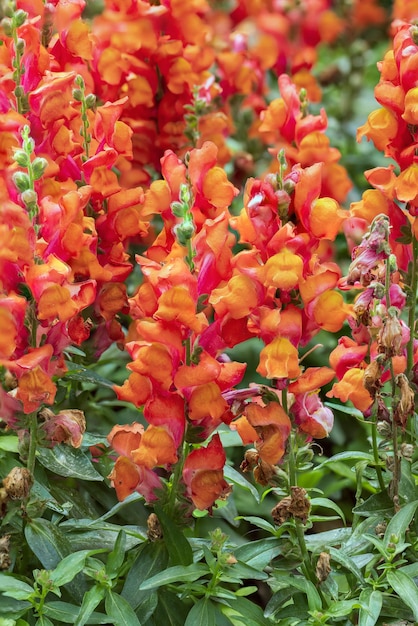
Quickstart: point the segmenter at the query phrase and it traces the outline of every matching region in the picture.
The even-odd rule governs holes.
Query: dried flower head
[[[21,467],[14,467],[3,480],[3,485],[6,490],[8,497],[13,500],[22,500],[28,497],[33,483],[33,477],[28,469]]]

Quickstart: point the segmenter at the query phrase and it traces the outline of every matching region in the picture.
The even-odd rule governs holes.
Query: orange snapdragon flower
[[[226,460],[225,453],[219,435],[214,435],[208,445],[194,450],[188,455],[184,465],[182,477],[187,489],[187,494],[191,499],[196,508],[201,510],[210,509],[215,503],[217,499],[227,497],[231,489],[223,476],[223,470]]]

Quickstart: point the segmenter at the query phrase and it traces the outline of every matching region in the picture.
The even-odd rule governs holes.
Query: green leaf
[[[407,606],[411,609],[415,621],[418,621],[418,588],[415,582],[406,574],[398,570],[389,570],[387,573],[387,580],[393,589]]]
[[[67,539],[61,532],[57,526],[48,520],[41,518],[37,518],[29,521],[25,528],[25,536],[29,546],[38,558],[45,569],[54,569],[62,559],[71,552],[70,545]]]
[[[111,578],[115,578],[117,575],[122,564],[124,560],[126,548],[126,535],[123,529],[121,529],[118,534],[115,543],[114,548],[109,554],[107,560],[105,569],[107,575]]]
[[[9,592],[16,591],[22,592],[27,594],[26,598],[27,597],[32,594],[34,590],[31,586],[15,577],[16,576],[0,573],[0,590],[10,597],[16,597],[14,596],[10,596]],[[22,599],[21,597],[17,599]]]
[[[255,516],[240,516],[236,519],[242,519],[268,532],[271,534],[275,534],[276,530],[276,528],[270,523],[262,518]]]
[[[326,459],[315,468],[316,471],[335,462],[348,461],[366,461],[371,464],[374,463],[374,457],[370,454],[365,452],[355,451],[346,451],[334,455],[330,458]]]
[[[359,597],[361,605],[359,616],[358,626],[374,626],[379,618],[381,612],[383,600],[382,594],[380,591],[367,588],[362,591]]]
[[[31,608],[31,604],[29,602],[25,601],[16,600],[5,595],[0,593],[0,615],[5,615],[16,620],[27,612]]]
[[[174,566],[179,565],[190,565],[193,561],[193,555],[191,546],[181,529],[165,514],[161,507],[155,506],[155,511],[162,527],[163,533],[163,540],[169,553],[169,563]]]
[[[35,626],[53,626],[55,625],[51,622],[49,618],[44,615],[43,615],[39,617],[35,624]]]
[[[236,596],[235,600],[230,602],[229,606],[220,606],[221,611],[232,620],[236,620],[242,623],[246,626],[271,626],[272,622],[264,616],[262,609],[251,601],[246,598]]]
[[[80,613],[80,606],[61,601],[51,601],[44,605],[43,609],[43,613],[55,621],[62,622],[66,624],[74,624]],[[89,624],[109,624],[109,619],[106,615],[96,612],[92,612],[86,623]]]
[[[208,598],[202,598],[193,606],[188,615],[184,626],[213,626],[215,623],[215,610],[213,605]]]
[[[106,614],[112,619],[115,626],[141,626],[141,624],[133,609],[126,599],[110,590],[109,589],[105,599],[105,606]]]
[[[297,589],[303,592],[307,598],[310,611],[317,611],[322,610],[322,601],[316,588],[313,583],[301,576],[287,575],[281,572],[276,577],[276,581],[278,585],[278,588],[290,588],[294,590]]]
[[[328,607],[326,614],[332,617],[343,617],[351,614],[354,609],[360,606],[358,599],[354,599],[350,600],[339,600]]]
[[[182,602],[176,595],[164,589],[163,592],[158,594],[158,602],[153,617],[153,623],[156,626],[184,626],[189,610],[190,604],[185,601]]]
[[[243,561],[247,565],[261,571],[277,556],[281,553],[282,549],[276,537],[270,537],[246,543],[234,550],[234,555],[239,561]]]
[[[103,515],[95,520],[94,519],[94,523],[98,523],[106,520],[112,517],[118,513],[123,508],[127,505],[135,502],[144,500],[143,496],[136,492],[134,492],[122,501],[117,503]]]
[[[348,414],[349,415],[355,417],[360,420],[364,422],[364,417],[363,413],[359,410],[353,407],[349,407],[335,403],[329,402],[324,402],[325,406],[337,411]]]
[[[228,465],[225,465],[224,470],[224,475],[226,480],[240,486],[250,492],[258,504],[260,501],[260,495],[258,491],[255,486],[250,483],[244,476],[232,467]]]
[[[79,364],[75,364],[70,361],[66,361],[66,365],[68,369],[68,371],[63,378],[63,381],[68,380],[73,380],[88,383],[94,384],[96,386],[98,385],[113,389],[114,383],[92,370],[86,368]]]
[[[82,571],[87,556],[104,551],[94,550],[83,550],[66,556],[50,574],[51,581],[58,587],[62,586],[73,580],[78,573]]]
[[[185,581],[192,582],[210,573],[209,567],[205,564],[192,564],[187,566],[177,566],[171,567],[164,571],[157,574],[148,580],[142,583],[139,587],[141,591],[158,587],[175,582],[181,582]]]
[[[363,576],[360,570],[351,557],[345,553],[342,549],[336,549],[332,547],[329,549],[329,553],[333,561],[341,565],[355,576],[359,583],[362,584],[364,580]]]
[[[12,453],[18,453],[18,437],[14,435],[4,435],[0,436],[0,450],[1,450]]]
[[[363,503],[353,508],[353,513],[359,515],[368,517],[377,513],[383,516],[387,514],[391,514],[393,511],[393,502],[387,493],[388,492],[380,492],[371,496]]]
[[[51,449],[45,448],[40,448],[37,454],[37,458],[42,465],[51,471],[61,476],[77,478],[81,480],[94,481],[104,481],[103,477],[97,472],[90,460],[83,451],[64,444],[60,444]]]
[[[413,518],[418,506],[418,500],[405,505],[394,515],[388,524],[385,533],[383,541],[386,549],[391,541],[392,534],[398,538],[399,542],[403,542],[405,538],[405,533]]]
[[[94,610],[100,603],[104,597],[105,593],[105,589],[96,585],[89,589],[84,595],[82,603],[80,608],[78,617],[77,617],[75,623],[74,621],[75,626],[84,626],[88,621],[90,616]]]
[[[339,506],[328,498],[320,497],[311,498],[310,502],[312,507],[318,507],[330,509],[336,512],[345,524],[345,517],[343,512]]]
[[[152,590],[144,591],[138,591],[141,584],[145,581],[150,579],[155,575],[165,570],[168,562],[168,553],[163,541],[148,543],[142,545],[138,554],[129,571],[121,594],[130,604],[135,610],[152,595]]]

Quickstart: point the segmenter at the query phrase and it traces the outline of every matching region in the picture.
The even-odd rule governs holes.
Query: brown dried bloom
[[[415,395],[406,376],[402,373],[396,377],[395,382],[400,390],[400,395],[399,400],[394,409],[394,421],[404,428],[409,417],[414,414],[415,404]]]
[[[272,513],[274,523],[279,526],[293,517],[301,520],[305,524],[308,518],[310,507],[310,502],[307,496],[307,493],[305,489],[298,487],[291,487],[291,495],[284,498],[273,508]]]
[[[155,513],[151,513],[147,520],[147,525],[148,529],[147,534],[149,541],[153,542],[163,538],[163,533],[161,525],[159,519]]]
[[[379,391],[382,385],[380,379],[382,371],[382,367],[378,360],[374,360],[365,368],[364,373],[363,382],[364,386],[373,398],[374,398]]]
[[[272,478],[276,473],[275,467],[267,462],[263,461],[258,453],[255,449],[250,449],[245,452],[244,459],[239,468],[244,472],[253,471],[254,478],[257,483],[263,486],[267,486]]]
[[[8,497],[13,500],[22,500],[28,497],[33,483],[33,478],[30,472],[26,468],[20,467],[14,467],[3,480],[3,485],[6,490]]]
[[[330,561],[330,557],[329,553],[325,552],[321,552],[318,559],[316,567],[316,577],[320,583],[325,581],[328,577],[331,571]]]
[[[388,357],[399,355],[401,351],[402,341],[402,327],[400,321],[395,314],[390,316],[385,320],[382,328],[378,336],[378,348],[379,352],[383,353]]]
[[[11,562],[9,550],[10,550],[10,536],[11,535],[7,534],[0,537],[0,570],[6,570],[10,568]]]
[[[45,421],[42,427],[46,434],[47,439],[54,445],[64,443],[72,446],[76,448],[80,447],[86,427],[86,421],[83,411],[75,409],[65,409],[61,411],[56,415],[50,410],[45,407],[39,414]]]

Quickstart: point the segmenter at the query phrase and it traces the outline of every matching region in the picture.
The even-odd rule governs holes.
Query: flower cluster
[[[191,149],[183,163],[172,151],[167,151],[160,162],[164,179],[152,183],[144,198],[144,215],[159,214],[164,226],[144,255],[136,257],[144,278],[136,294],[129,300],[132,322],[125,345],[133,361],[127,366],[132,373],[123,385],[116,388],[118,397],[142,408],[147,425],[115,426],[108,439],[119,454],[111,477],[121,499],[135,490],[153,500],[157,483],[185,456],[182,478],[185,492],[197,508],[208,508],[228,490],[222,472],[225,459],[218,435],[213,436],[207,447],[200,446],[187,455],[190,445],[205,441],[222,422],[238,431],[244,444],[255,444],[256,454],[249,467],[259,476],[260,464],[272,467],[282,460],[293,422],[308,437],[325,437],[334,422],[332,412],[323,406],[317,391],[335,376],[331,368],[301,368],[299,347],[308,344],[319,330],[339,331],[350,310],[335,288],[342,274],[336,264],[327,259],[327,252],[346,216],[335,199],[322,195],[328,178],[320,164],[303,167],[297,163],[287,171],[284,153],[280,153],[280,172],[248,181],[244,194],[244,207],[236,218],[228,210],[237,192],[217,163],[217,146],[206,141],[201,148]],[[272,384],[272,388],[257,385],[238,390],[246,365],[231,361],[226,352],[252,337],[262,341],[257,372]],[[284,76],[280,80],[286,101],[292,101],[293,133],[302,138],[319,124],[324,131],[324,116],[305,118],[297,87]],[[280,116],[276,121],[278,133],[283,132],[291,144],[290,125]],[[233,255],[235,239],[228,227],[231,223],[245,249]]]
[[[418,55],[416,27],[399,19],[394,22],[393,46],[378,65],[382,77],[375,89],[375,97],[382,107],[370,114],[368,120],[358,131],[358,140],[365,136],[374,142],[375,146],[396,163],[385,167],[377,167],[364,173],[373,188],[365,192],[361,201],[351,204],[350,218],[346,223],[346,232],[353,240],[367,230],[352,252],[352,262],[347,276],[339,285],[346,289],[361,289],[360,295],[356,298],[350,323],[353,339],[342,337],[330,360],[339,380],[334,386],[331,394],[344,402],[350,399],[358,409],[369,415],[376,400],[378,419],[389,420],[389,412],[382,399],[381,388],[388,379],[393,379],[393,392],[399,394],[398,409],[394,409],[394,421],[404,427],[413,410],[413,403],[408,403],[406,410],[401,411],[401,399],[410,380],[416,380],[417,346],[409,337],[413,330],[417,278],[416,257],[418,186],[417,137],[416,130],[418,122],[416,102],[418,93],[416,74]],[[407,323],[400,316],[406,307],[411,313]]]
[[[0,130],[2,136],[0,193],[2,208],[0,219],[1,246],[0,261],[1,288],[0,299],[0,362],[4,369],[4,385],[1,389],[3,418],[9,426],[15,426],[19,415],[36,414],[43,405],[54,406],[58,378],[66,372],[65,355],[69,345],[83,346],[97,356],[114,341],[123,342],[124,336],[116,315],[127,308],[125,280],[133,268],[124,247],[129,237],[146,235],[147,225],[142,219],[138,206],[143,196],[141,188],[125,189],[119,183],[116,170],[128,168],[132,156],[131,131],[120,119],[124,100],[97,104],[89,68],[93,57],[93,43],[87,24],[80,18],[85,2],[38,4],[10,9],[2,22]],[[60,413],[53,420],[50,410],[43,426],[47,440],[54,443],[63,439]],[[65,417],[82,433],[85,428],[74,411]],[[73,445],[80,445],[80,439],[74,432],[70,437]],[[56,32],[49,32],[53,20]]]

